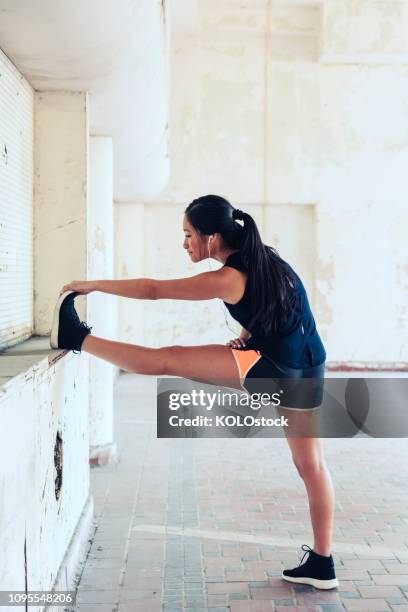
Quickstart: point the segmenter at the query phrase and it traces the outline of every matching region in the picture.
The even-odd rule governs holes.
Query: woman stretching
[[[206,272],[187,278],[168,280],[151,279],[74,281],[64,286],[57,304],[51,336],[51,347],[86,352],[112,363],[124,370],[147,375],[173,375],[216,385],[224,384],[242,390],[254,385],[257,379],[302,378],[323,379],[326,353],[317,331],[303,284],[292,268],[270,247],[263,244],[255,222],[250,215],[235,208],[221,196],[208,195],[194,200],[186,209],[183,219],[184,245],[193,263],[211,257],[224,265],[218,270]],[[224,345],[182,346],[151,348],[112,341],[94,336],[87,325],[80,321],[74,307],[74,298],[79,294],[88,294],[94,290],[136,299],[222,300],[234,319],[242,325],[240,337]],[[330,552],[334,509],[334,491],[323,453],[322,443],[319,438],[290,436],[286,434],[294,463],[306,486],[314,538],[313,548],[303,544],[307,560],[294,569],[283,571],[282,578],[289,581],[308,584],[320,589],[329,589],[339,586]],[[294,415],[306,423],[315,406],[301,406]],[[282,414],[289,412],[290,407],[280,408]]]

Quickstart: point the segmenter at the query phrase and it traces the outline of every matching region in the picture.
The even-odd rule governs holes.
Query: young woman
[[[219,270],[206,272],[187,278],[168,280],[141,279],[121,280],[74,281],[64,286],[57,305],[51,337],[51,347],[84,351],[110,362],[127,371],[151,375],[174,375],[213,384],[251,390],[258,379],[300,378],[323,379],[326,354],[317,331],[303,284],[292,268],[270,247],[263,244],[255,222],[249,214],[236,209],[223,197],[208,195],[194,200],[186,209],[183,220],[184,247],[194,263],[211,257],[224,265]],[[79,319],[74,307],[74,296],[98,291],[136,299],[167,299],[196,300],[221,299],[231,314],[242,326],[240,337],[228,342],[226,346],[214,344],[201,346],[170,346],[157,349],[106,340],[90,334],[90,328]],[[323,453],[322,442],[318,437],[287,436],[293,461],[306,487],[314,536],[313,549],[303,544],[307,561],[292,570],[284,570],[282,577],[287,581],[309,584],[321,589],[329,589],[339,586],[330,552],[334,509],[334,491]],[[310,424],[314,406],[301,405],[296,414],[296,423]],[[281,414],[289,414],[290,408],[280,408]]]

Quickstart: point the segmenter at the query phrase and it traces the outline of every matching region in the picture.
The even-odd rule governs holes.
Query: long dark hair
[[[254,310],[254,315],[248,326],[250,331],[255,329],[259,330],[258,335],[267,334],[277,330],[279,321],[286,320],[293,307],[293,299],[296,277],[291,269],[274,248],[263,243],[256,224],[251,215],[233,207],[227,200],[222,197],[214,195],[205,195],[194,200],[185,208],[185,213],[190,223],[200,234],[207,235],[219,233],[226,247],[239,250],[244,264],[248,271],[248,281],[251,299]],[[243,225],[236,222],[241,220]]]

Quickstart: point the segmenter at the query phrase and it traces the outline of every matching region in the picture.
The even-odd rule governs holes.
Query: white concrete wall
[[[143,204],[135,203],[115,204],[115,277],[124,279],[144,277],[145,261],[145,235],[144,218],[145,208]],[[118,339],[123,342],[128,342],[136,344],[149,343],[145,330],[145,322],[144,318],[145,304],[143,300],[134,300],[118,297],[117,301],[118,315]]]
[[[104,91],[104,98],[92,114],[92,118],[98,114],[98,121],[92,124],[92,134],[109,134],[115,136],[114,152],[115,156],[114,189],[116,201],[125,202],[133,201],[135,197],[146,200],[154,199],[157,194],[167,183],[170,171],[170,160],[168,152],[169,138],[169,75],[168,71],[169,55],[168,43],[170,2],[128,2],[129,17],[125,26],[125,31],[121,30],[117,35],[126,39],[126,45],[121,41],[120,47],[126,50],[121,59],[114,82],[110,84],[111,91]],[[111,2],[112,11],[118,13],[118,3]],[[103,29],[104,34],[111,27],[108,19]],[[112,101],[108,106],[105,101],[110,97]],[[96,89],[95,100],[99,93]],[[100,66],[100,57],[96,59]]]
[[[87,94],[75,92],[35,92],[35,104],[34,187],[34,317],[35,333],[39,335],[49,335],[52,323],[52,316],[56,300],[63,285],[75,279],[87,279],[87,252],[86,241],[87,237],[88,177],[88,125]],[[85,301],[77,298],[76,305],[80,318],[85,319]]]
[[[92,501],[89,497],[89,442],[88,419],[89,393],[89,360],[85,354],[80,357],[50,350],[49,335],[55,303],[61,286],[74,278],[86,278],[87,270],[86,234],[87,226],[88,140],[87,95],[83,93],[63,92],[36,92],[34,99],[34,332],[44,338],[33,338],[1,355],[0,372],[2,421],[0,447],[0,459],[3,466],[0,477],[1,504],[0,509],[0,584],[3,590],[24,590],[26,577],[29,590],[49,590],[56,584],[70,588],[89,533],[81,531],[84,521],[89,527],[92,516]],[[59,498],[55,493],[56,466],[55,447],[57,431],[62,439],[62,480]],[[32,172],[32,159],[21,171],[21,182],[25,181],[25,173]],[[9,299],[19,308],[18,292],[9,291]],[[26,255],[32,255],[31,235],[25,242]],[[24,570],[24,545],[26,546],[27,577]],[[85,300],[79,307],[80,314],[84,317],[85,305]],[[67,555],[70,543],[75,550]]]
[[[138,213],[145,222],[138,232],[137,253],[144,241],[144,266],[139,275],[163,277],[182,276],[202,271],[182,256],[181,210],[195,197],[209,193],[224,195],[235,205],[256,215],[265,241],[274,245],[302,276],[309,291],[318,327],[325,342],[329,362],[377,364],[408,362],[406,269],[408,264],[408,249],[402,228],[407,226],[405,171],[408,160],[407,2],[374,3],[363,0],[325,0],[320,7],[313,3],[245,3],[216,3],[202,0],[195,4],[197,9],[173,35],[171,74],[171,129],[170,150],[172,165],[169,186],[154,202]],[[196,343],[224,340],[232,335],[222,324],[222,311],[210,303],[156,303],[143,305],[147,344]],[[130,228],[124,220],[121,240],[127,243],[126,261],[131,261]],[[122,311],[120,318],[121,329],[132,329],[135,322]]]
[[[88,422],[88,357],[84,354],[80,356],[70,353],[49,366],[47,357],[30,370],[28,375],[10,380],[0,396],[0,409],[2,424],[0,431],[0,460],[2,467],[0,474],[0,589],[9,591],[25,589],[24,545],[26,545],[27,573],[28,590],[50,590],[53,586],[72,537],[81,519],[81,514],[89,503]],[[62,437],[62,486],[57,500],[55,483],[56,473],[54,457],[57,432]],[[23,352],[20,356],[16,348],[15,361],[28,359]],[[70,573],[67,585],[71,586],[73,577]],[[36,612],[43,608],[34,606],[32,610]]]
[[[114,278],[114,249],[113,170],[112,139],[105,137],[90,137],[90,169],[89,176],[90,192],[87,224],[88,278],[93,279]],[[109,363],[93,357],[90,361],[90,397],[89,410],[90,446],[96,448],[113,442],[113,384],[117,369]],[[95,335],[113,339],[117,338],[117,304],[115,296],[94,292],[87,296],[87,321],[92,327]]]

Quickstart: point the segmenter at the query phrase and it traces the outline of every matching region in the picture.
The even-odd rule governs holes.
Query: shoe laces
[[[86,323],[86,322],[83,321],[79,324],[88,331],[90,332],[92,330],[92,326],[88,326]]]
[[[299,567],[303,562],[303,560],[307,554],[309,554],[313,552],[313,549],[309,547],[310,546],[304,544],[301,548],[303,551],[307,551],[303,554],[301,561],[300,559]]]

